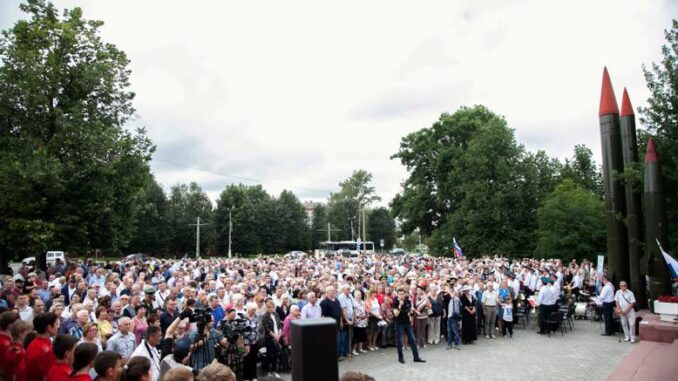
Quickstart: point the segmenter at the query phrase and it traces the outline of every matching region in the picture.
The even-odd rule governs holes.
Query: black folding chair
[[[554,312],[550,314],[548,318],[544,321],[547,326],[547,330],[549,338],[550,336],[551,330],[557,331],[559,328],[561,332],[561,336],[564,336],[563,323],[564,313],[559,311],[558,312]]]

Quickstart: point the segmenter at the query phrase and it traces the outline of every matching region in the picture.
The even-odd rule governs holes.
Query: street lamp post
[[[229,236],[228,247],[228,258],[230,259],[232,256],[231,245],[232,247],[232,213],[233,207],[232,205],[229,209],[229,233],[228,238]]]

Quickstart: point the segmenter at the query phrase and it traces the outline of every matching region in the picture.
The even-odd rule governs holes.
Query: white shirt
[[[623,310],[627,309],[631,303],[635,303],[636,301],[634,294],[631,290],[628,289],[624,292],[621,290],[616,291],[614,299],[617,303],[619,307]]]
[[[483,292],[482,297],[482,303],[486,306],[496,306],[497,304],[498,293],[495,290],[491,291],[487,290]]]
[[[322,314],[321,307],[320,307],[318,302],[316,302],[315,306],[310,303],[307,304],[302,308],[301,313],[301,319],[311,319],[320,318]]]
[[[601,292],[599,296],[602,303],[610,303],[614,301],[614,287],[611,282],[609,282],[602,288]]]
[[[144,357],[149,359],[151,363],[152,377],[152,381],[158,381],[159,377],[160,363],[160,356],[156,348],[145,343],[147,342],[143,339],[140,344],[134,351],[131,357]]]

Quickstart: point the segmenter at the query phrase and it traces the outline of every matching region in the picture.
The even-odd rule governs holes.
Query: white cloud
[[[303,198],[324,199],[323,190],[332,190],[355,169],[362,168],[374,173],[375,186],[386,202],[398,192],[406,173],[402,166],[388,157],[397,151],[401,136],[432,124],[442,112],[453,112],[462,105],[484,104],[504,116],[519,138],[529,150],[543,149],[552,156],[569,157],[575,144],[584,143],[600,154],[597,111],[603,65],[608,65],[619,101],[623,87],[628,86],[634,106],[642,105],[648,95],[640,64],[659,60],[663,34],[677,8],[669,2],[609,1],[573,1],[556,3],[541,1],[441,1],[437,2],[361,1],[328,2],[142,1],[112,1],[56,1],[58,7],[81,5],[87,18],[104,20],[103,37],[127,52],[132,62],[132,83],[140,125],[145,125],[158,148],[152,168],[165,187],[180,182],[198,181],[215,199],[226,184],[239,180],[218,173],[262,180],[271,193],[290,188]],[[16,1],[0,4],[0,24],[4,29],[16,19]],[[170,165],[168,161],[211,171],[206,172]]]

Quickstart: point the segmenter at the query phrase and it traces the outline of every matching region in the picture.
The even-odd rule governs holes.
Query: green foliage
[[[537,233],[537,246],[534,251],[535,257],[548,258],[562,258],[566,263],[573,259],[594,258],[596,254],[604,252],[606,243],[606,233],[604,207],[604,201],[587,189],[577,186],[573,180],[565,179],[546,199],[543,206],[538,210],[538,219],[539,229]]]
[[[283,191],[278,199],[272,198],[260,185],[250,186],[240,184],[228,186],[220,195],[214,214],[217,236],[217,249],[219,253],[228,253],[229,208],[232,212],[232,252],[245,255],[265,253],[281,253],[293,250],[309,250],[311,238],[306,214],[302,204],[292,192]]]
[[[574,151],[573,157],[566,160],[561,172],[562,179],[571,179],[576,185],[597,195],[602,198],[604,193],[601,170],[596,165],[594,160],[592,151],[584,145],[576,145]]]
[[[402,230],[406,235],[419,228],[423,236],[429,236],[429,246],[433,254],[448,254],[453,237],[470,250],[471,255],[491,254],[520,255],[533,249],[536,226],[536,211],[545,194],[552,190],[559,168],[556,161],[539,152],[535,155],[526,153],[521,145],[516,143],[513,132],[503,119],[482,106],[462,108],[453,114],[444,114],[432,126],[408,135],[402,140],[399,152],[393,156],[405,165],[410,175],[403,185],[403,191],[395,197],[391,204],[394,215],[403,219]]]
[[[169,251],[168,230],[167,218],[168,216],[168,200],[162,188],[157,182],[153,176],[149,175],[145,185],[135,201],[137,205],[136,218],[136,228],[131,241],[128,246],[127,252],[140,252],[154,255],[163,254]]]
[[[327,220],[328,222],[327,208],[325,205],[319,204],[314,207],[312,216],[311,229],[312,245],[312,249],[316,249],[319,248],[319,243],[327,240]]]
[[[97,248],[115,254],[129,243],[135,227],[135,199],[145,183],[149,172],[147,164],[154,149],[144,130],[131,133],[123,127],[134,111],[131,102],[134,95],[129,89],[129,62],[125,54],[113,45],[102,41],[98,32],[103,22],[84,20],[80,8],[64,11],[61,17],[53,5],[42,0],[30,0],[20,8],[30,15],[30,19],[19,21],[11,28],[2,32],[0,39],[0,187],[0,254],[4,259],[34,255],[48,248],[79,252]]]
[[[642,66],[648,88],[651,94],[647,101],[648,107],[640,108],[641,116],[640,120],[647,130],[639,134],[642,138],[648,133],[654,135],[656,147],[663,173],[665,177],[666,201],[666,208],[669,226],[674,228],[668,229],[670,242],[675,248],[678,243],[678,215],[678,192],[674,192],[678,187],[678,21],[673,20],[671,29],[665,31],[666,44],[662,48],[663,59],[658,63],[653,63],[649,68]]]
[[[361,208],[366,207],[377,201],[382,199],[377,195],[374,187],[370,185],[373,175],[365,170],[355,170],[349,178],[339,184],[340,186],[340,191],[331,195],[329,200],[330,204],[346,199],[357,200]]]
[[[184,184],[177,184],[171,188],[166,210],[166,217],[170,251],[174,254],[181,255],[187,253],[195,254],[196,232],[196,227],[189,225],[196,224],[198,216],[200,217],[200,223],[209,225],[201,226],[200,233],[200,241],[201,255],[214,248],[215,225],[213,219],[212,203],[207,195],[197,183],[193,182],[188,185]]]
[[[328,217],[332,230],[331,236],[333,241],[344,240],[356,240],[359,236],[359,219],[360,205],[358,199],[343,198],[330,203]],[[363,234],[360,231],[360,236]]]
[[[373,241],[375,245],[375,250],[379,249],[380,238],[385,240],[384,250],[388,250],[392,249],[396,242],[396,229],[395,222],[388,208],[382,207],[370,211],[367,217],[367,241]]]

